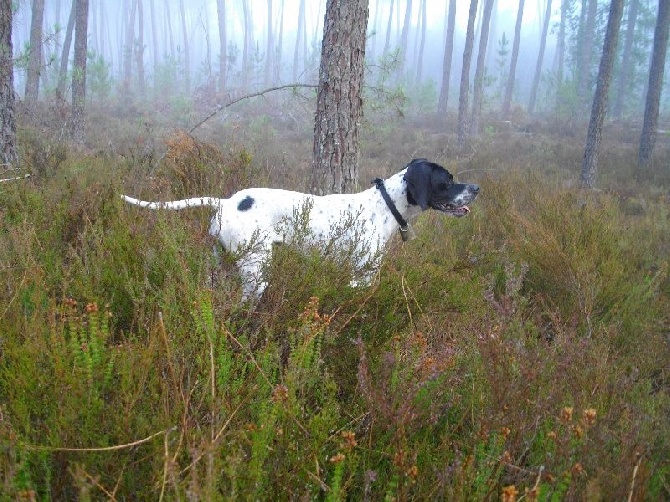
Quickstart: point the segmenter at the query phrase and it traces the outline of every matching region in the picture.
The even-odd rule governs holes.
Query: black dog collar
[[[375,178],[372,182],[380,192],[387,206],[396,220],[400,227],[400,234],[403,241],[407,241],[409,232],[408,222],[404,219],[397,209],[394,202],[390,197],[385,187],[383,179]]]

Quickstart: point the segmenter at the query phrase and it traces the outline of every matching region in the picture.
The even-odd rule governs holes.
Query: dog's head
[[[471,203],[476,197],[479,191],[479,186],[475,184],[467,184],[455,183],[451,174],[444,168],[436,163],[430,162],[425,159],[414,159],[408,164],[404,179],[407,184],[407,197],[410,204],[420,206],[422,210],[432,208],[447,214],[458,217],[468,214],[470,210],[467,204]]]

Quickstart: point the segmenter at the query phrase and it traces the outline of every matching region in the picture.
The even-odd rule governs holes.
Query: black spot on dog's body
[[[246,211],[250,209],[253,205],[255,201],[254,200],[251,196],[247,195],[245,198],[240,201],[237,207],[238,211]]]

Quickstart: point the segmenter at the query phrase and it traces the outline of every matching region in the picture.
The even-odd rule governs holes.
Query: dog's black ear
[[[428,209],[430,193],[432,169],[432,165],[423,159],[415,159],[408,165],[407,170],[404,176],[408,189],[408,200],[411,204],[415,204],[420,206],[422,210]]]

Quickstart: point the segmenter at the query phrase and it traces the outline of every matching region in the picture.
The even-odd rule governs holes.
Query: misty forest
[[[670,490],[670,80],[667,76],[670,0],[3,0],[0,4],[0,500],[669,500]],[[357,219],[344,213],[320,246],[310,245],[310,205],[289,208],[284,224],[293,242],[272,246],[272,258],[258,266],[265,289],[250,299],[236,265],[252,255],[257,236],[229,253],[208,232],[213,209],[153,210],[125,204],[122,194],[154,202],[206,197],[227,198],[242,189],[267,187],[320,195],[373,190],[418,157],[441,164],[461,183],[477,183],[481,191],[457,218],[429,209],[409,221],[409,232],[395,232],[381,255],[370,256],[369,284],[357,282],[364,234],[356,237]],[[266,208],[285,208],[288,202],[277,194]],[[240,202],[237,226],[245,228],[246,209]]]

